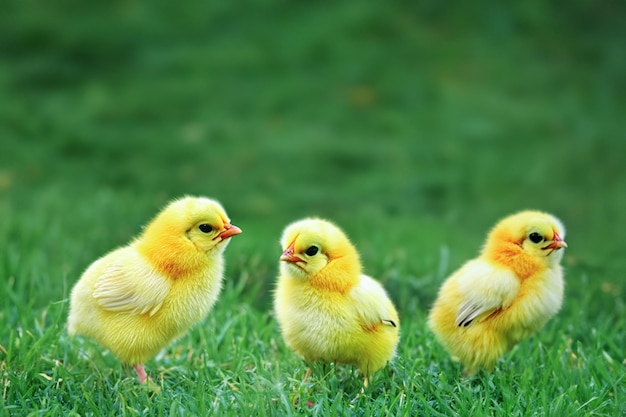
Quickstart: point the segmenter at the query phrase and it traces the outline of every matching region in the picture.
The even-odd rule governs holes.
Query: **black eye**
[[[200,231],[201,231],[204,233],[210,233],[212,230],[212,226],[208,224],[200,224],[198,227]]]
[[[539,243],[543,241],[544,240],[543,236],[538,233],[534,232],[530,234],[528,238],[534,243]]]
[[[313,256],[317,254],[319,250],[318,246],[312,245],[305,251],[306,255],[311,256]]]

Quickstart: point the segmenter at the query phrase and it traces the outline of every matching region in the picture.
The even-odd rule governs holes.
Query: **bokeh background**
[[[28,311],[31,315],[65,299],[81,272],[95,258],[130,239],[170,199],[189,193],[219,198],[244,234],[234,239],[227,253],[228,281],[245,280],[246,301],[262,312],[270,308],[270,293],[277,269],[280,233],[287,223],[308,215],[326,216],[344,228],[361,251],[365,270],[384,282],[406,320],[423,320],[442,278],[478,251],[488,229],[502,216],[527,208],[543,209],[561,217],[567,228],[567,299],[563,314],[578,314],[581,320],[606,323],[624,316],[626,177],[626,7],[623,2],[478,1],[454,4],[440,1],[408,1],[308,2],[271,0],[223,2],[199,1],[46,2],[24,0],[3,2],[0,23],[0,277],[3,325],[19,325]],[[607,349],[617,353],[626,341],[623,325]],[[585,337],[570,327],[571,338]]]

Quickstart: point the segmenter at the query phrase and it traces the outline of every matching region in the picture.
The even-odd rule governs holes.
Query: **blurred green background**
[[[584,320],[610,320],[624,315],[626,163],[626,7],[623,2],[502,2],[376,1],[341,2],[257,1],[52,2],[4,0],[0,20],[0,282],[6,290],[2,320],[10,324],[20,323],[23,311],[38,311],[64,298],[87,264],[114,247],[126,243],[169,200],[187,193],[217,197],[243,232],[227,250],[228,281],[246,277],[246,301],[267,311],[280,253],[278,239],[285,224],[310,214],[329,218],[344,228],[362,253],[365,270],[384,282],[406,320],[422,320],[442,279],[479,250],[488,229],[501,217],[527,207],[549,211],[561,218],[568,229],[566,314],[580,311]],[[622,329],[616,340],[626,340]]]

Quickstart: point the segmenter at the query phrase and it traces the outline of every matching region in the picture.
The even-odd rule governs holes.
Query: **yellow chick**
[[[242,231],[231,223],[222,206],[216,201],[201,197],[186,197],[170,202],[145,228],[142,234],[127,246],[114,250],[91,264],[72,289],[68,322],[69,335],[79,334],[91,337],[114,354],[125,363],[133,365],[140,383],[145,383],[147,378],[143,364],[173,340],[183,334],[192,326],[204,319],[216,301],[221,290],[224,267],[223,252],[231,237]]]
[[[519,342],[542,328],[558,311],[562,305],[564,284],[563,273],[560,263],[563,253],[559,249],[567,247],[563,224],[553,216],[539,211],[524,211],[502,219],[491,231],[479,257],[467,262],[444,282],[429,315],[429,325],[439,341],[453,357],[464,365],[466,375],[473,375],[479,367],[492,371],[498,359]]]
[[[399,339],[399,319],[395,307],[382,286],[375,280],[361,273],[361,266],[358,253],[345,234],[333,224],[321,219],[307,218],[287,226],[282,235],[281,244],[284,250],[280,260],[280,272],[274,299],[274,310],[286,344],[308,362],[321,361],[356,365],[364,377],[366,387],[371,376],[393,358]],[[305,379],[311,374],[308,368]]]

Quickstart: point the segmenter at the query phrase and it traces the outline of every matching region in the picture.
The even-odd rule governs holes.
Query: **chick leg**
[[[138,376],[138,380],[140,384],[142,384],[146,383],[147,377],[147,375],[143,364],[136,364],[133,366]]]
[[[364,388],[367,388],[369,384],[371,375],[369,369],[369,362],[366,362],[360,366],[360,371],[363,376],[363,384]]]
[[[301,382],[302,384],[308,379],[312,372],[310,367],[308,367],[304,377]],[[297,406],[299,402],[300,397],[299,393],[294,399],[294,403],[293,401],[294,406]]]
[[[309,368],[311,367],[307,368],[307,370],[303,379],[302,382],[305,382],[310,376],[312,372],[311,368]]]

